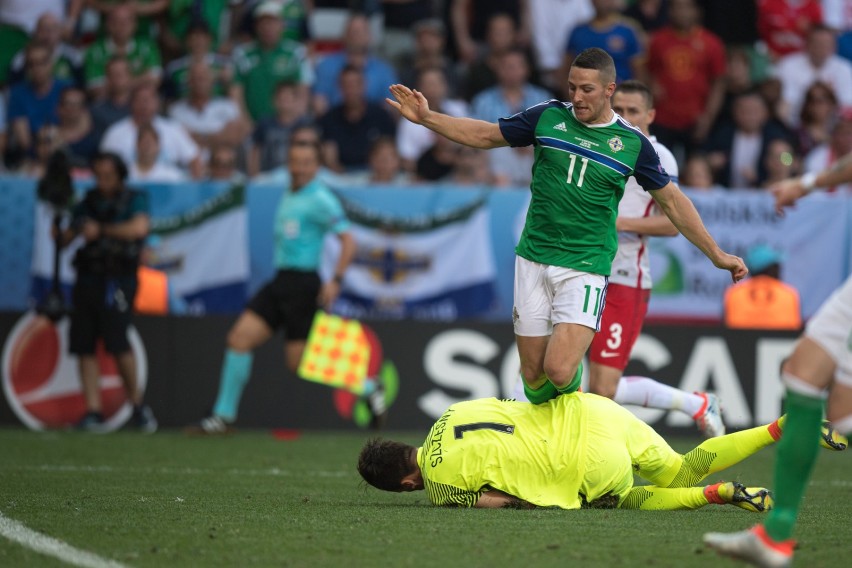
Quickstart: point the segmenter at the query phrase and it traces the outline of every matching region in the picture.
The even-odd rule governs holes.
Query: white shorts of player
[[[835,378],[839,383],[852,388],[852,275],[825,302],[807,324],[804,335],[819,344],[833,359],[837,367]]]
[[[513,319],[515,335],[533,337],[551,335],[554,324],[569,323],[579,324],[598,331],[604,307],[608,278],[604,276],[556,266],[541,264],[516,256],[515,266]]]

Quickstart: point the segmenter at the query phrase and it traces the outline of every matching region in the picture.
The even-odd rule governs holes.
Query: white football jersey
[[[613,263],[609,281],[621,285],[651,289],[652,283],[647,245],[647,237],[631,232],[620,231],[618,235],[618,249]],[[618,215],[624,217],[647,217],[657,213],[656,206],[650,192],[643,190],[634,177],[630,177],[626,183],[624,195],[619,204]],[[655,136],[649,136],[663,167],[676,184],[678,179],[678,168],[676,160],[670,151],[656,140]]]

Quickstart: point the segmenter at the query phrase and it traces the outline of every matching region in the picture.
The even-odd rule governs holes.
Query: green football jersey
[[[629,177],[634,176],[645,190],[661,189],[670,181],[651,142],[642,133],[615,114],[611,123],[588,125],[576,119],[570,103],[551,100],[499,121],[502,134],[512,147],[534,145],[535,157],[532,172],[531,199],[523,232],[516,250],[518,255],[531,261],[608,276],[617,248],[617,233],[615,227],[618,205]]]
[[[236,70],[236,80],[243,86],[246,106],[254,121],[274,115],[273,96],[276,85],[281,82],[292,82],[310,85],[313,81],[313,71],[308,58],[306,48],[301,44],[287,39],[283,39],[271,49],[265,50],[258,43],[253,42],[235,49],[233,57]]]

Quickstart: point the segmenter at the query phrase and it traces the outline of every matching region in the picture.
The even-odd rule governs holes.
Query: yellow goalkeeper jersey
[[[490,489],[497,489],[540,506],[556,506],[567,509],[580,508],[579,490],[583,481],[586,456],[586,423],[588,412],[585,394],[560,396],[544,404],[536,405],[511,400],[483,399],[458,403],[451,406],[432,427],[423,445],[418,451],[418,460],[423,476],[425,490],[432,504],[472,507],[483,493]]]

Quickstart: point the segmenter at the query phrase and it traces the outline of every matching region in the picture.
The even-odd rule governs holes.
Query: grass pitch
[[[680,512],[440,509],[429,506],[422,492],[397,495],[362,488],[355,467],[356,456],[367,434],[337,433],[304,433],[296,440],[281,440],[266,432],[241,432],[226,438],[192,438],[168,430],[148,437],[127,431],[103,436],[72,433],[34,433],[18,429],[0,429],[0,514],[79,549],[128,566],[223,566],[317,567],[428,566],[432,567],[579,566],[723,567],[736,565],[703,548],[699,539],[706,530],[739,530],[759,521],[759,516],[728,505]],[[799,522],[797,565],[811,567],[848,566],[848,528],[852,523],[852,479],[849,475],[849,456],[822,451]],[[769,449],[718,475],[718,479],[738,479],[750,485],[772,485],[773,450]],[[52,567],[69,565],[0,536],[0,566]],[[385,435],[419,445],[425,433],[396,432]],[[672,444],[683,452],[699,440],[679,440]]]

